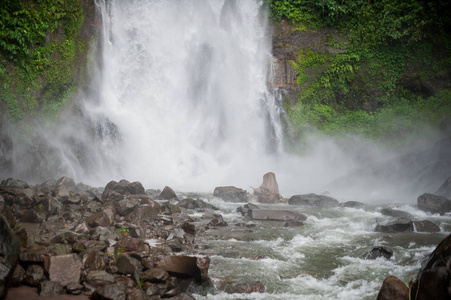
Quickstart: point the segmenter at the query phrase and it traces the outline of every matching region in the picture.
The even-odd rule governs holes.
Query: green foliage
[[[86,56],[86,49],[78,37],[83,19],[82,8],[78,0],[47,0],[27,1],[5,0],[0,3],[0,100],[6,104],[9,119],[24,130],[28,117],[36,117],[53,121],[75,91],[74,76],[76,55]]]

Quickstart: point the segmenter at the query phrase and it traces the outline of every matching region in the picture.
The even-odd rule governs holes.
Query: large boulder
[[[451,200],[445,197],[427,193],[424,194],[418,197],[417,201],[418,207],[419,209],[427,212],[436,213],[442,215],[446,213],[451,212]]]
[[[49,256],[45,257],[44,263],[46,272],[48,275],[50,280],[59,283],[64,286],[72,282],[79,282],[81,274],[81,270],[83,266],[82,262],[79,257],[75,254],[67,254],[65,255]]]
[[[263,175],[263,181],[259,188],[254,190],[254,194],[257,198],[257,201],[261,203],[278,203],[283,201],[283,197],[279,194],[279,190],[277,181],[274,173],[269,172]]]
[[[411,295],[413,299],[419,300],[434,299],[440,300],[451,299],[451,291],[450,287],[451,275],[451,234],[439,244],[422,266],[412,287]]]
[[[412,221],[408,219],[404,219],[400,218],[393,221],[388,222],[385,224],[377,224],[376,228],[375,229],[376,232],[388,233],[403,232],[412,232],[413,228]]]
[[[156,266],[157,268],[165,271],[179,274],[182,276],[188,276],[193,278],[200,282],[208,282],[208,270],[210,262],[210,257],[175,256],[165,256],[158,262]]]
[[[10,285],[13,276],[14,270],[18,262],[19,257],[20,243],[19,238],[14,234],[5,218],[0,214],[0,299],[6,298],[7,292]]]
[[[164,200],[178,199],[178,198],[175,192],[171,187],[167,186],[166,186],[160,194],[158,198]]]
[[[413,219],[413,217],[410,213],[400,210],[389,208],[384,208],[381,210],[381,214],[388,216],[394,217],[396,218]]]
[[[451,199],[451,176],[447,178],[447,179],[439,188],[434,194],[445,197],[449,199]]]
[[[291,197],[288,201],[289,206],[290,205],[305,205],[309,206],[330,207],[337,207],[339,206],[339,202],[335,199],[331,197],[323,195],[319,195],[311,193],[309,194],[295,195]]]
[[[409,289],[403,281],[398,278],[394,276],[390,276],[385,279],[381,288],[378,295],[377,300],[409,300]],[[434,299],[433,297],[429,299]]]
[[[390,259],[392,257],[393,253],[393,252],[391,249],[381,246],[377,247],[375,247],[372,249],[368,251],[363,255],[360,257],[363,259],[372,260],[382,257],[386,259]]]
[[[214,191],[214,197],[218,197],[227,202],[247,202],[248,200],[248,195],[246,191],[240,188],[239,188],[232,186],[223,186],[221,187],[216,187]]]

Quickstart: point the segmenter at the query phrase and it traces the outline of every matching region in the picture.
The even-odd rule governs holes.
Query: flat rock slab
[[[304,221],[308,218],[306,216],[300,213],[284,210],[266,210],[259,209],[255,210],[249,210],[248,212],[248,216],[253,219],[256,220],[269,220],[282,221],[295,220],[300,221]]]
[[[44,261],[46,271],[49,275],[49,279],[52,281],[57,282],[64,286],[65,286],[69,283],[75,282],[79,282],[81,273],[81,270],[83,265],[79,257],[75,254],[68,254],[66,255],[62,255],[46,257]]]
[[[288,204],[291,205],[305,205],[309,206],[330,207],[338,207],[339,205],[339,201],[331,197],[323,195],[319,195],[311,193],[311,194],[294,195],[288,200]]]

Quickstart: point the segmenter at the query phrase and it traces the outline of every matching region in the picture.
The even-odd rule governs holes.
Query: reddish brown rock
[[[283,197],[279,194],[279,190],[277,181],[274,173],[269,172],[263,175],[263,181],[259,188],[254,190],[254,195],[257,196],[257,201],[261,203],[276,203],[283,202]]]
[[[157,264],[157,268],[170,272],[177,273],[184,275],[187,275],[194,278],[199,281],[206,282],[208,279],[208,269],[210,261],[209,257],[202,257],[180,256],[164,256]]]
[[[381,288],[378,295],[377,300],[409,300],[409,289],[403,281],[394,276],[390,276],[385,279]]]
[[[45,257],[44,262],[45,269],[48,274],[51,281],[57,282],[64,286],[72,282],[79,282],[81,273],[82,266],[82,262],[76,254],[69,254],[65,255],[59,255],[55,256]]]

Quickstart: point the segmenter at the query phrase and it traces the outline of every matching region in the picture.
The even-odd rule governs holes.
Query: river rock
[[[165,200],[178,199],[178,198],[174,190],[168,186],[165,186],[165,187],[161,193],[160,194],[158,198],[159,199]]]
[[[60,284],[58,282],[50,281],[47,280],[40,283],[38,289],[39,296],[44,297],[49,296],[60,295],[64,293],[64,287]]]
[[[143,272],[141,276],[145,277],[145,280],[151,282],[156,283],[161,282],[165,282],[169,277],[169,275],[167,271],[157,268],[152,268]]]
[[[427,220],[423,220],[421,221],[414,221],[412,222],[413,226],[413,230],[416,232],[440,232],[440,227],[433,223],[433,222]]]
[[[274,173],[270,172],[263,175],[263,181],[259,188],[254,189],[254,194],[257,198],[257,201],[261,203],[278,203],[283,201],[283,197],[280,195],[277,181]]]
[[[152,204],[141,204],[135,207],[133,211],[129,214],[126,216],[126,220],[131,223],[139,226],[142,222],[151,222],[157,217],[161,210],[161,208],[159,204],[152,200]]]
[[[364,254],[361,258],[363,259],[372,260],[376,259],[380,257],[383,257],[388,260],[393,256],[393,251],[390,249],[385,247],[379,246],[381,247],[375,247]]]
[[[89,250],[83,257],[83,265],[87,267],[91,270],[101,270],[105,269],[106,264],[105,263],[104,256],[101,251],[93,250]]]
[[[284,210],[268,210],[259,209],[255,210],[249,210],[248,212],[248,216],[253,219],[256,220],[269,220],[282,221],[295,220],[300,221],[304,221],[308,218],[306,216],[300,213]]]
[[[57,282],[64,286],[71,282],[79,282],[80,280],[81,270],[83,265],[79,257],[75,254],[69,254],[65,255],[49,256],[45,257],[44,262],[45,269],[48,274],[51,281]]]
[[[290,205],[305,205],[309,206],[330,207],[337,207],[339,206],[339,202],[335,199],[331,197],[323,195],[319,195],[311,193],[312,194],[295,195],[291,197],[288,201],[289,206]]]
[[[395,218],[412,219],[414,218],[410,213],[400,210],[389,208],[384,208],[381,210],[381,214],[388,216],[395,217]]]
[[[127,254],[121,254],[117,257],[116,262],[116,266],[118,270],[119,273],[126,274],[134,274],[137,270],[141,270],[142,266],[138,260],[134,258]]]
[[[434,194],[440,196],[447,197],[445,198],[451,199],[451,176],[447,178],[447,179],[439,188]]]
[[[25,272],[24,279],[23,281],[29,285],[34,286],[38,286],[41,281],[47,280],[47,279],[44,274],[44,270],[42,266],[33,264],[28,266]]]
[[[392,221],[385,224],[384,225],[378,224],[377,225],[375,229],[376,232],[390,233],[399,232],[409,232],[413,231],[413,228],[412,221],[407,219],[398,219],[393,221]]]
[[[252,281],[248,282],[230,283],[229,283],[222,285],[220,283],[220,289],[221,289],[228,293],[233,294],[241,294],[260,293],[264,293],[266,289],[264,284],[260,281]]]
[[[357,201],[348,201],[343,203],[343,207],[350,208],[363,208],[364,206],[365,205],[361,202]]]
[[[427,193],[424,194],[418,197],[417,201],[418,207],[419,209],[427,212],[436,213],[442,215],[446,213],[451,212],[451,200],[450,200],[445,197]]]
[[[18,238],[11,229],[8,223],[2,214],[0,216],[0,299],[5,298],[13,276],[14,270],[18,262],[20,246],[20,242]]]
[[[440,243],[423,264],[412,287],[411,296],[416,296],[411,299],[421,300],[432,299],[451,299],[450,279],[451,277],[451,234]]]
[[[218,208],[212,205],[207,203],[200,199],[195,200],[191,198],[185,198],[177,203],[177,206],[180,207],[188,209],[207,209],[218,210]]]
[[[85,219],[89,226],[93,228],[100,226],[103,227],[107,227],[111,225],[114,221],[116,212],[115,211],[112,207],[108,207],[99,212],[94,214]]]
[[[132,196],[126,196],[126,197],[119,201],[115,203],[115,208],[118,214],[122,216],[125,216],[133,211],[135,207],[139,205],[140,203],[140,198]]]
[[[108,284],[99,288],[95,290],[95,292],[91,295],[90,300],[126,300],[127,296],[127,287],[123,284],[119,283],[116,283],[112,284]]]
[[[248,201],[248,195],[246,191],[242,189],[232,186],[224,186],[220,187],[216,187],[214,191],[214,197],[218,197],[227,202],[244,202]]]
[[[378,295],[377,300],[409,300],[409,289],[403,281],[394,276],[388,276],[384,281]]]
[[[177,273],[181,275],[192,277],[200,282],[208,282],[208,270],[210,262],[210,257],[175,256],[165,256],[157,263],[156,267],[165,271],[170,272]]]

